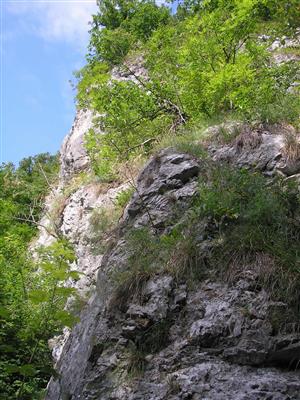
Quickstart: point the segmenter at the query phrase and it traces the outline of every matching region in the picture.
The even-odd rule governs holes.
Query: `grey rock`
[[[123,81],[131,81],[139,85],[141,79],[146,82],[149,78],[147,69],[145,67],[145,62],[142,56],[138,56],[133,60],[127,60],[124,65],[118,66],[113,68],[111,76],[112,80]]]
[[[168,310],[169,306],[169,294],[171,293],[173,280],[170,276],[161,276],[153,279],[148,282],[145,288],[144,293],[145,296],[150,298],[148,302],[144,305],[140,305],[131,303],[126,313],[132,318],[135,317],[143,317],[153,321],[161,320],[167,317]]]
[[[88,110],[78,110],[76,114],[74,122],[72,127],[69,133],[65,138],[61,147],[60,153],[61,167],[60,174],[62,180],[68,180],[76,173],[88,168],[89,166],[89,160],[88,156],[84,147],[84,136],[89,130],[92,126],[93,116],[92,112]]]
[[[133,223],[135,227],[149,225],[155,228],[162,228],[166,227],[166,222],[174,211],[175,202],[177,207],[188,207],[189,201],[197,191],[197,184],[196,179],[200,170],[199,162],[191,156],[187,154],[179,153],[171,149],[167,149],[160,152],[147,163],[137,180],[137,185],[138,189],[133,196],[126,210],[125,223]]]
[[[260,142],[257,146],[252,146],[249,144],[244,145],[242,141],[236,142],[232,145],[221,146],[217,148],[211,146],[210,150],[215,161],[223,161],[233,163],[239,167],[252,168],[262,171],[268,175],[273,173],[276,167],[284,167],[283,155],[284,141],[283,136],[271,135],[267,133],[262,133],[260,137]]]

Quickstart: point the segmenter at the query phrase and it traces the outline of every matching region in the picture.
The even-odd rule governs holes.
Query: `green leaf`
[[[4,370],[9,374],[19,373],[17,372],[19,372],[19,368],[21,368],[17,365],[13,364],[8,364],[4,366]]]
[[[66,311],[64,310],[60,310],[55,313],[55,318],[59,321],[60,321],[62,325],[69,327],[73,327],[75,323],[79,322],[79,318],[74,316]]]
[[[72,295],[77,293],[77,290],[75,288],[67,287],[60,287],[56,288],[56,294],[64,297],[68,297]]]
[[[8,310],[5,307],[1,306],[0,307],[0,318],[4,318],[4,319],[8,318],[10,314]]]
[[[23,376],[27,377],[31,377],[35,375],[36,375],[37,371],[34,365],[32,364],[26,364],[19,367],[19,371]]]
[[[49,296],[48,292],[40,289],[36,289],[29,292],[29,299],[35,304],[43,303],[44,302],[48,301],[49,297]]]
[[[16,349],[14,346],[10,345],[0,345],[0,351],[2,354],[5,353],[15,353]]]
[[[76,280],[80,278],[80,276],[86,275],[84,273],[76,271],[70,271],[68,274],[70,278],[74,279]]]

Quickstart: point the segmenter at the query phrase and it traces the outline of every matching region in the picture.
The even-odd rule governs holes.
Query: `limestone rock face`
[[[62,214],[62,223],[60,228],[61,232],[73,245],[76,251],[77,261],[76,266],[73,268],[83,274],[81,278],[71,285],[82,292],[90,291],[96,280],[96,273],[100,266],[103,255],[103,251],[94,249],[90,239],[90,220],[93,210],[98,209],[105,209],[113,206],[116,198],[119,193],[128,188],[128,184],[126,183],[118,186],[113,187],[101,194],[101,184],[89,184],[80,188],[72,194],[68,199]]]
[[[300,400],[300,383],[298,370],[288,371],[288,367],[300,358],[300,335],[291,329],[279,334],[276,328],[277,317],[287,315],[287,304],[272,301],[267,292],[257,284],[257,274],[251,266],[243,265],[230,284],[210,279],[201,282],[190,288],[183,282],[178,282],[173,275],[167,272],[152,275],[145,283],[143,290],[143,302],[132,296],[119,307],[114,306],[113,274],[125,270],[130,258],[127,232],[134,227],[149,227],[154,234],[160,236],[174,226],[189,207],[198,189],[197,180],[202,171],[202,162],[187,154],[167,148],[154,156],[146,165],[137,180],[136,190],[124,213],[114,245],[97,259],[88,258],[91,254],[83,238],[88,224],[86,217],[90,207],[115,195],[115,188],[109,194],[98,196],[86,187],[72,195],[64,211],[62,231],[76,246],[80,263],[85,263],[97,273],[96,288],[80,315],[80,321],[73,329],[66,340],[56,365],[59,378],[53,379],[49,382],[46,400],[164,400],[198,399],[205,400],[268,400]],[[282,137],[262,136],[251,151],[244,145],[215,146],[210,149],[212,156],[218,162],[225,160],[238,166],[255,167],[268,174],[285,165]],[[137,343],[145,344],[152,331],[152,343],[142,355],[136,351]],[[139,374],[134,374],[133,365],[139,365]],[[203,235],[199,235],[199,246],[204,244]],[[155,337],[156,332],[166,332],[161,336]]]
[[[88,156],[84,147],[84,136],[92,126],[93,115],[91,111],[87,110],[78,110],[72,127],[69,133],[65,138],[60,151],[61,157],[61,179],[66,180],[76,173],[81,171],[87,168],[89,164]]]
[[[74,123],[70,132],[66,137],[61,148],[60,157],[61,166],[59,186],[47,197],[45,205],[45,212],[40,222],[38,238],[32,246],[33,253],[40,246],[49,246],[60,236],[67,238],[73,246],[77,260],[72,266],[72,269],[80,273],[80,278],[75,280],[69,280],[66,285],[77,289],[83,303],[87,302],[95,289],[96,279],[96,273],[100,267],[103,254],[102,250],[95,251],[90,239],[91,233],[91,227],[90,220],[94,210],[113,207],[118,194],[129,187],[129,183],[110,185],[104,189],[102,184],[95,180],[91,182],[79,181],[74,184],[73,180],[83,170],[89,171],[89,160],[84,147],[84,136],[92,126],[93,115],[89,110],[79,110],[76,115]],[[55,361],[59,359],[63,348],[69,336],[69,330],[65,328],[63,334],[50,340],[49,344]],[[68,305],[73,308],[71,300]]]

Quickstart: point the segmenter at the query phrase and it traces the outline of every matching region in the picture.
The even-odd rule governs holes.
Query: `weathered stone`
[[[144,305],[132,304],[131,303],[126,313],[132,318],[135,317],[143,317],[155,321],[163,319],[167,317],[168,310],[169,306],[169,295],[171,292],[173,279],[168,276],[162,276],[149,281],[146,286],[144,290],[144,296],[150,300]]]
[[[89,130],[92,126],[93,115],[91,111],[87,110],[78,110],[72,127],[69,134],[65,138],[60,151],[61,157],[61,167],[60,174],[62,179],[66,180],[73,176],[76,173],[85,169],[89,167],[89,160],[88,156],[84,147],[84,136]]]
[[[167,149],[160,152],[147,163],[137,180],[137,185],[138,189],[135,193],[126,210],[125,221],[134,220],[134,227],[149,225],[158,228],[166,228],[166,222],[174,210],[175,201],[177,206],[188,207],[189,201],[195,194],[197,190],[197,184],[194,179],[199,175],[200,167],[199,162],[191,156],[187,154],[177,152],[171,149]]]

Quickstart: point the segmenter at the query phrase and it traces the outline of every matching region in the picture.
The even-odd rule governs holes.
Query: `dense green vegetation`
[[[236,118],[249,121],[298,123],[299,114],[299,95],[287,90],[296,79],[298,67],[296,63],[275,64],[268,47],[275,38],[284,34],[293,35],[299,21],[299,8],[296,1],[284,0],[279,2],[272,0],[200,0],[180,2],[174,14],[165,6],[157,6],[152,0],[138,1],[99,1],[99,13],[93,20],[87,65],[78,73],[78,93],[77,98],[79,106],[93,109],[98,116],[95,120],[95,129],[91,131],[87,138],[86,146],[91,157],[96,175],[105,180],[112,180],[117,169],[117,163],[142,152],[147,154],[154,143],[170,133],[177,135],[185,126],[185,131],[206,124],[213,119]],[[124,73],[136,77],[133,81],[116,80],[111,72],[116,67]],[[99,135],[99,130],[105,130],[106,135]]]
[[[28,246],[36,234],[38,223],[44,208],[45,196],[56,179],[58,170],[58,157],[47,154],[43,154],[27,158],[21,161],[19,167],[15,168],[12,164],[3,164],[0,169],[0,205],[0,344],[1,357],[0,366],[0,398],[5,400],[14,399],[38,399],[52,372],[52,364],[47,342],[56,332],[60,332],[63,326],[69,325],[74,321],[68,312],[62,311],[66,300],[75,291],[59,286],[69,277],[75,277],[73,272],[69,271],[69,263],[74,260],[74,254],[68,243],[63,240],[58,241],[49,247],[40,249],[39,261],[34,261],[28,253]]]

